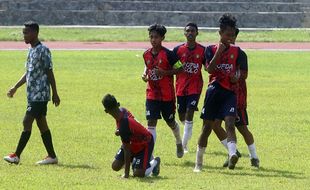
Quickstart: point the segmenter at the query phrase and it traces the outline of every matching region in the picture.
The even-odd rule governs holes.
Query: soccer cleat
[[[236,164],[238,161],[239,157],[235,154],[231,156],[229,160],[228,167],[230,169],[234,169]]]
[[[194,168],[193,172],[196,172],[197,173],[202,171],[202,165],[198,164],[195,164],[195,168]]]
[[[224,161],[223,167],[228,167],[229,159],[229,155],[228,157],[225,162]],[[237,149],[236,154],[240,159],[241,155],[241,154]]]
[[[259,159],[253,158],[251,158],[250,162],[251,160],[251,166],[253,166],[257,168],[259,168]]]
[[[182,143],[178,144],[176,144],[177,148],[177,156],[178,158],[182,158],[184,154],[184,151]]]
[[[160,172],[160,161],[161,163],[160,157],[155,157],[157,158],[154,158],[157,162],[156,166],[153,168],[152,173],[153,176],[158,176]]]
[[[48,156],[47,157],[40,161],[36,162],[36,164],[41,165],[58,164],[58,160],[57,157],[53,158],[52,158]]]
[[[4,157],[4,160],[12,164],[19,164],[20,159],[19,158],[15,153],[10,153],[10,154]]]
[[[189,151],[187,145],[183,145],[184,153],[188,153]]]

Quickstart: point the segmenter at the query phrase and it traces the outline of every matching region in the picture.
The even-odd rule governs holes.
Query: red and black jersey
[[[215,71],[209,75],[209,82],[212,83],[215,81],[219,83],[225,89],[233,91],[234,89],[234,84],[230,82],[230,80],[231,76],[235,75],[237,67],[239,67],[240,63],[240,59],[239,57],[240,51],[241,51],[239,47],[232,45],[228,48],[228,49],[223,52],[220,58],[217,62]],[[211,45],[206,48],[206,66],[208,66],[214,56],[215,53],[217,49],[217,45]]]
[[[237,108],[239,109],[243,109],[247,107],[247,92],[246,79],[245,79],[241,77],[238,82],[236,86],[236,91],[235,91],[237,95]],[[239,55],[240,57],[240,69],[241,75],[246,76],[247,76],[248,70],[248,64],[247,57],[246,53],[242,50],[241,50]]]
[[[120,108],[121,114],[121,118],[118,122],[116,120],[117,128],[119,131],[120,136],[123,143],[127,143],[130,144],[130,151],[133,153],[137,153],[143,150],[151,140],[152,138],[152,134],[141,124],[137,121],[135,119],[133,115],[128,111],[124,108]]]
[[[176,92],[177,96],[186,96],[196,94],[201,94],[202,89],[203,85],[203,80],[201,72],[201,68],[204,63],[206,62],[205,55],[205,47],[197,43],[194,49],[189,48],[187,43],[178,46],[174,48],[173,52],[177,55],[180,62],[182,63],[184,71],[180,73],[177,74],[176,79]]]
[[[152,52],[152,48],[151,48],[144,52],[143,56],[144,60],[147,70],[147,75],[148,79],[146,93],[147,99],[152,100],[166,101],[170,101],[175,100],[175,96],[173,76],[166,76],[160,77],[155,74],[155,70],[156,68],[160,68],[164,70],[169,70],[173,69],[173,65],[177,62],[177,58],[175,54],[171,51],[164,47],[158,52],[158,54],[153,56]]]

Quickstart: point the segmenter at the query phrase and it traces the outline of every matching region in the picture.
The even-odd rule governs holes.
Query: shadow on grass
[[[160,181],[168,179],[168,177],[164,176],[160,176],[160,173],[159,176],[154,177],[154,176],[147,177],[141,178],[137,178],[137,181],[145,183],[155,183],[156,181]]]
[[[100,169],[98,168],[97,168],[93,166],[85,164],[75,164],[77,165],[71,164],[59,164],[56,166],[60,167],[74,169]]]
[[[247,176],[264,177],[262,178],[269,177],[277,177],[281,178],[298,179],[306,179],[305,173],[299,172],[270,168],[266,168],[262,167],[258,168],[251,167],[253,168],[243,167],[236,165],[236,167],[234,170],[230,170],[227,168],[222,167],[218,166],[214,166],[204,165],[203,168],[202,173],[206,172],[209,173],[220,173],[226,175],[232,175]],[[186,161],[180,164],[175,163],[167,164],[165,165],[172,166],[179,166],[188,168],[192,170],[194,169],[195,163],[196,162],[190,161]]]

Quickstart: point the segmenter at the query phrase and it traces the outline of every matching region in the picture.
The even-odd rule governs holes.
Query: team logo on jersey
[[[147,60],[146,64],[148,64],[146,65],[150,64],[150,60]]]
[[[186,53],[184,53],[183,52],[182,57],[186,57]]]
[[[200,57],[200,55],[198,54],[196,54],[196,58],[199,59]]]
[[[231,54],[230,57],[232,59],[234,59],[234,54]]]
[[[160,58],[159,63],[160,64],[162,64],[162,60]]]

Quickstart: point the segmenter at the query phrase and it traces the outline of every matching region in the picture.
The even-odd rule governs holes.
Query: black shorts
[[[154,119],[161,119],[161,114],[162,116],[166,122],[171,122],[175,120],[175,101],[166,101],[148,100],[147,98],[146,103],[146,118],[147,120]]]
[[[191,94],[193,95],[183,96],[177,96],[177,105],[178,113],[186,113],[187,108],[191,109],[195,109],[193,110],[198,111],[197,105],[198,105],[200,94]]]
[[[222,120],[227,116],[236,116],[237,111],[236,109],[236,105],[237,101],[235,93],[224,88],[217,83],[215,82],[208,86],[201,115],[201,119],[205,119],[210,120],[220,119]]]
[[[131,160],[133,169],[143,169],[145,170],[150,167],[150,163],[153,151],[154,146],[154,142],[153,137],[152,139],[145,148],[141,151],[135,154],[132,154]],[[121,147],[118,151],[116,155],[115,154],[115,159],[120,161],[124,161],[124,149]]]
[[[28,102],[26,113],[28,115],[30,115],[34,117],[35,118],[40,118],[42,116],[46,116],[47,112],[47,106],[48,102],[46,101],[44,102]]]
[[[246,108],[242,108],[244,109],[237,109],[237,116],[235,124],[235,126],[239,127],[240,126],[247,126],[249,124],[248,120],[248,116]]]

